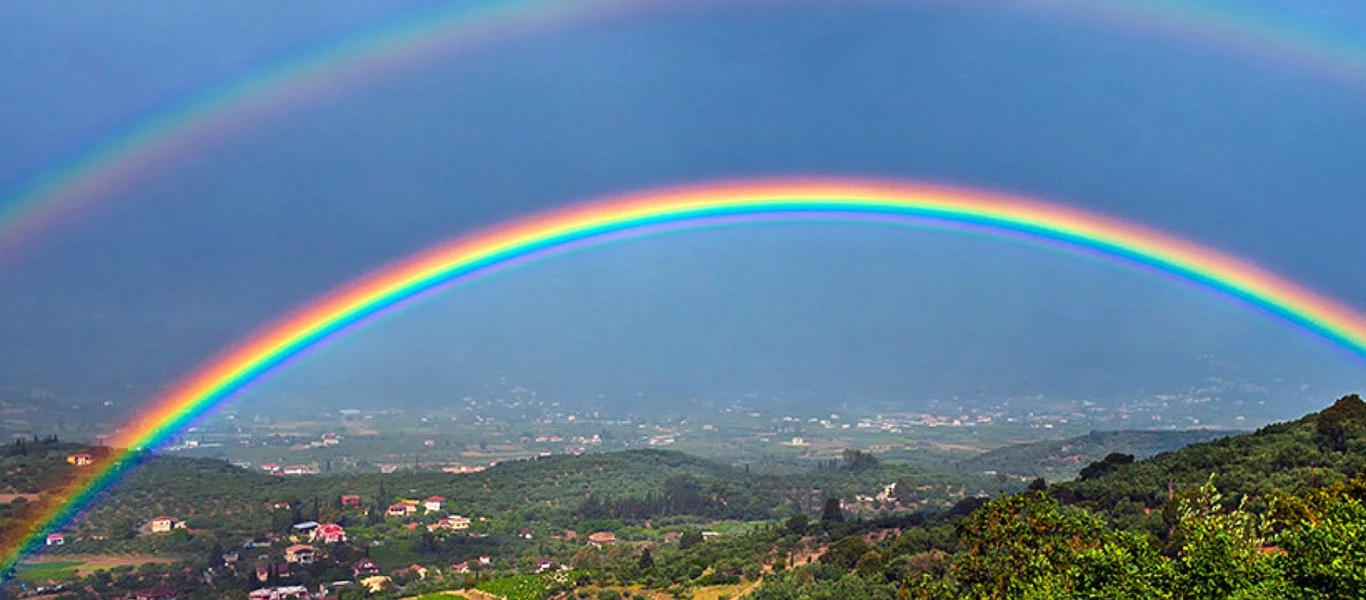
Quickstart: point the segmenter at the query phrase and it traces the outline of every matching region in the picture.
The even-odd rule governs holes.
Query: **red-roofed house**
[[[350,494],[340,496],[340,503],[343,508],[361,508],[361,497],[358,495],[348,495]]]
[[[601,545],[608,544],[612,544],[617,541],[613,532],[597,532],[588,536],[589,544],[600,547]]]
[[[464,561],[459,563],[453,564],[451,567],[452,572],[462,574],[469,573],[470,571],[469,565],[468,561]]]
[[[425,512],[430,513],[440,511],[445,501],[445,498],[438,496],[431,496],[424,501],[425,508]]]
[[[64,545],[65,541],[65,537],[64,534],[58,533],[54,533],[46,536],[46,546],[57,546]]]
[[[310,541],[318,541],[331,544],[342,543],[346,543],[346,534],[344,530],[340,525],[333,523],[327,523],[318,526],[311,532]]]

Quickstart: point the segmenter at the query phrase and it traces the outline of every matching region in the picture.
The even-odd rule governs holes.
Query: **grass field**
[[[75,578],[78,572],[78,568],[84,564],[80,561],[66,560],[53,560],[40,562],[21,564],[17,570],[17,581],[24,583],[33,583],[37,584],[67,581]]]

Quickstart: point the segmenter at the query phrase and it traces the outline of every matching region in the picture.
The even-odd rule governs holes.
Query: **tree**
[[[1178,497],[1177,539],[1182,542],[1174,565],[1176,584],[1186,598],[1211,600],[1233,597],[1284,597],[1285,578],[1274,562],[1275,556],[1262,550],[1270,530],[1270,519],[1252,514],[1242,505],[1231,511],[1223,510],[1220,495],[1211,478],[1195,492]]]
[[[680,549],[687,549],[703,541],[703,537],[700,531],[687,531],[679,539],[679,545]]]
[[[827,523],[842,523],[844,518],[839,498],[828,498],[824,504],[822,512],[821,521]]]
[[[845,465],[849,470],[857,472],[872,470],[877,468],[879,463],[877,459],[873,454],[854,449],[845,449],[842,454],[842,458]]]
[[[858,561],[866,554],[872,550],[871,546],[861,537],[854,535],[849,535],[831,544],[819,559],[822,564],[827,564],[846,570],[853,569]]]
[[[786,531],[790,534],[800,536],[805,534],[809,525],[809,517],[803,513],[799,513],[793,515],[786,520],[785,527]]]
[[[654,565],[654,562],[651,551],[647,546],[643,551],[639,559],[637,567],[641,570],[651,569]]]
[[[1124,465],[1132,464],[1134,460],[1133,454],[1111,453],[1105,457],[1102,461],[1093,462],[1086,467],[1082,469],[1078,476],[1078,480],[1083,481],[1097,478],[1109,473]]]
[[[215,569],[224,566],[224,549],[221,544],[215,543],[211,549],[208,556],[208,569]]]
[[[854,570],[858,575],[867,577],[876,574],[881,573],[883,566],[883,558],[881,554],[875,550],[868,550],[855,564]]]

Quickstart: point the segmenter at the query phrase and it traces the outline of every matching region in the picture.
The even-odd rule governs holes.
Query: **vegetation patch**
[[[476,589],[511,600],[542,600],[548,596],[548,583],[542,575],[519,575],[485,582],[477,585]]]

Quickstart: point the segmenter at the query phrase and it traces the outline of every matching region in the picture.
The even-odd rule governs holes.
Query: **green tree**
[[[1193,493],[1178,498],[1177,512],[1178,520],[1176,533],[1181,545],[1174,565],[1175,585],[1185,598],[1196,600],[1238,597],[1275,597],[1284,595],[1285,583],[1283,575],[1274,562],[1274,554],[1262,551],[1270,530],[1270,518],[1253,514],[1242,505],[1233,510],[1225,511],[1222,506],[1222,494],[1217,490],[1212,477]]]
[[[828,498],[824,504],[822,512],[821,521],[827,523],[842,523],[844,519],[839,498]]]

